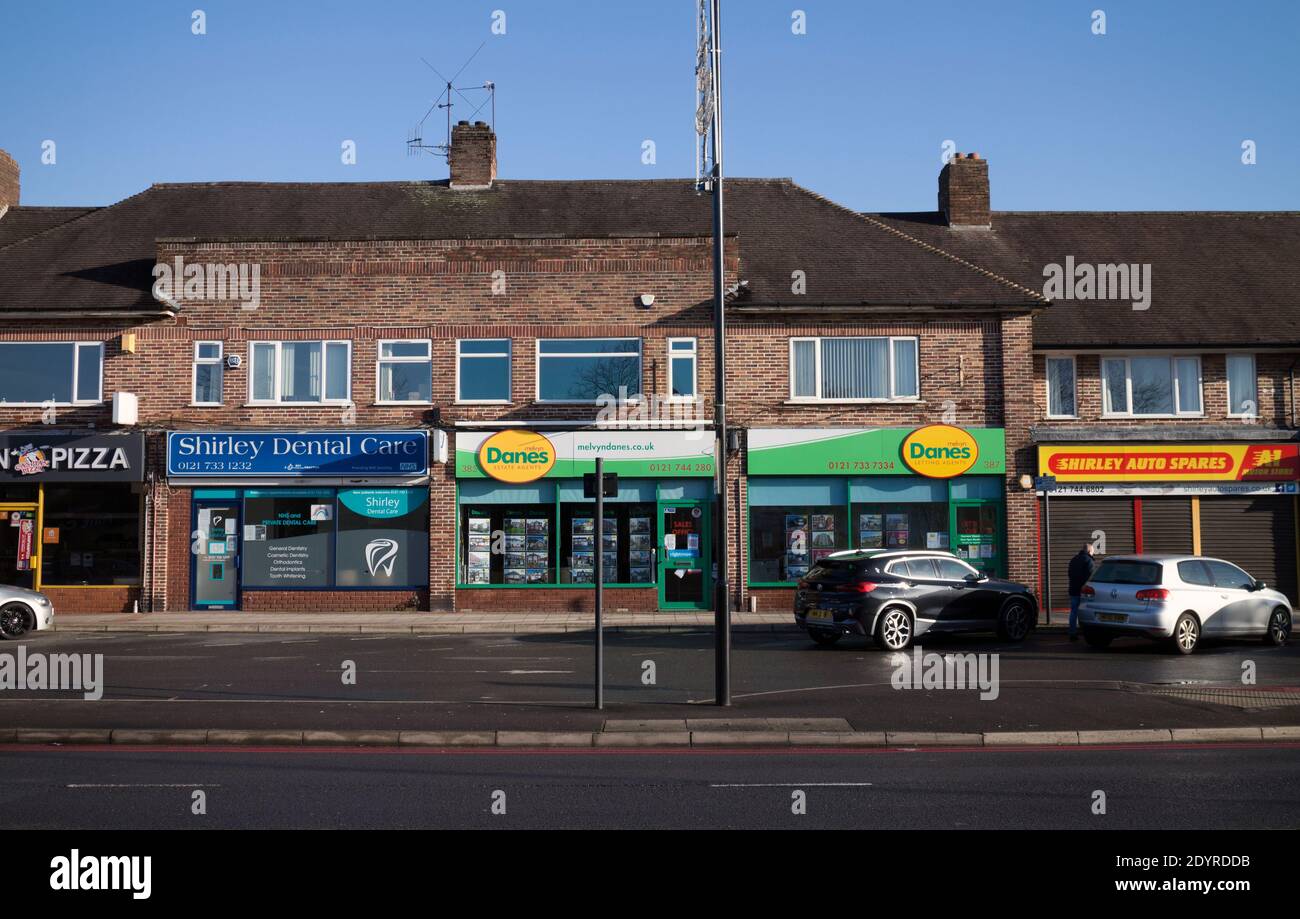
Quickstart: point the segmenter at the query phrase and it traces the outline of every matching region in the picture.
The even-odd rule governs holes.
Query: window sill
[[[1080,416],[1076,415],[1049,415],[1044,416],[1044,420],[1049,421],[1076,421],[1080,420]]]
[[[377,401],[371,404],[375,407],[405,407],[426,408],[434,406],[435,403],[428,401]]]
[[[249,408],[273,408],[294,409],[317,408],[354,408],[355,404],[350,401],[319,401],[315,402],[246,402],[240,407]]]
[[[209,403],[191,402],[188,407],[199,408],[219,408],[224,406],[224,403],[220,402]]]
[[[1207,417],[1203,413],[1195,414],[1103,414],[1099,417],[1103,420],[1135,420],[1139,421],[1154,420],[1203,420]]]
[[[511,400],[458,400],[452,403],[454,406],[510,406],[514,404]]]
[[[790,406],[858,405],[922,405],[927,404],[925,400],[918,398],[890,399],[802,399],[786,399],[783,404]]]

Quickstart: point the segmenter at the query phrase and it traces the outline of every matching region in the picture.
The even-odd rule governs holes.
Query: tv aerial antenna
[[[456,82],[487,42],[483,42],[465,62],[452,78],[448,79],[426,59],[420,58],[443,82],[444,88],[425,114],[408,134],[407,145],[408,155],[413,156],[426,152],[448,159],[450,155],[453,119],[452,111],[456,103],[455,98],[459,97],[472,111],[466,120],[471,121],[486,106],[490,106],[490,125],[495,132],[495,85],[491,80],[475,86],[457,86]],[[424,140],[424,127],[429,117],[439,109],[445,110],[446,130],[445,141],[441,144],[426,144]],[[465,93],[477,94],[480,99],[477,103]]]

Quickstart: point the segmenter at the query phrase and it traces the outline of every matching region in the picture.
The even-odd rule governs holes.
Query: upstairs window
[[[1047,357],[1046,362],[1047,394],[1048,400],[1048,418],[1071,418],[1077,416],[1076,395],[1076,369],[1074,357]]]
[[[432,378],[431,345],[430,340],[382,340],[378,342],[376,401],[380,403],[430,403],[432,396]]]
[[[608,338],[604,339],[559,339],[539,340],[537,344],[537,400],[550,402],[594,403],[605,395],[621,401],[641,395],[641,341],[635,338]]]
[[[256,341],[250,343],[251,369],[249,375],[250,402],[254,404],[302,404],[307,403],[346,404],[350,402],[350,341]]]
[[[38,343],[0,343],[0,403],[12,406],[28,406],[88,404],[102,401],[103,342],[42,342]]]
[[[1254,354],[1231,354],[1227,356],[1226,365],[1228,396],[1228,412],[1230,416],[1240,417],[1259,414],[1256,366]]]
[[[848,337],[842,338],[795,338],[790,341],[791,399],[799,401],[872,401],[911,400],[919,397],[918,339],[910,337]]]
[[[200,341],[194,343],[194,354],[192,400],[195,405],[213,406],[222,405],[223,362],[223,344],[219,341]]]
[[[1141,356],[1135,357],[1103,358],[1102,363],[1104,414],[1139,417],[1146,416],[1197,416],[1202,414],[1200,361],[1198,357]]]
[[[457,401],[471,403],[509,403],[511,399],[511,341],[507,339],[484,339],[480,340],[462,340],[457,342]]]
[[[694,400],[697,394],[697,340],[693,338],[669,338],[668,345],[670,399],[686,401]]]

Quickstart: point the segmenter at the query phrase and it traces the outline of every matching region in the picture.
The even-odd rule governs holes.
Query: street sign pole
[[[603,458],[597,457],[595,461],[595,505],[594,548],[595,595],[594,599],[595,617],[595,709],[603,709],[603,623],[602,608],[603,604],[604,540],[603,508],[604,504],[604,481]]]
[[[731,705],[730,681],[731,625],[727,545],[728,541],[728,505],[725,336],[725,265],[722,145],[720,14],[721,0],[711,0],[710,50],[712,109],[712,143],[714,346],[716,456],[718,466],[715,553],[715,702],[720,706]]]

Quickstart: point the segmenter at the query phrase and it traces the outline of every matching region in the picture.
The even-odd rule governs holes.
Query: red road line
[[[222,753],[357,755],[533,755],[578,756],[599,755],[639,756],[686,755],[694,756],[733,755],[868,755],[914,753],[1014,753],[1019,752],[1150,751],[1224,749],[1300,749],[1300,742],[1277,741],[1219,743],[1213,742],[992,746],[961,746],[949,745],[846,748],[842,746],[824,747],[793,746],[731,747],[707,748],[691,747],[500,747],[487,745],[476,747],[353,746],[165,745],[109,744],[0,744],[0,755],[6,752],[57,752],[62,754],[79,752]]]

